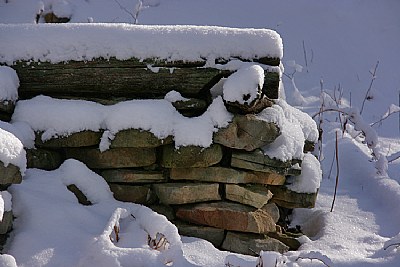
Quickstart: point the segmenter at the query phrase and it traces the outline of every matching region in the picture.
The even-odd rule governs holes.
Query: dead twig
[[[389,247],[394,246],[397,248],[400,247],[400,243],[394,243],[389,245],[385,247],[384,246],[384,250],[387,250]]]
[[[325,266],[330,267],[327,263],[324,262],[324,260],[318,258],[312,257],[304,257],[300,256],[295,260],[298,261],[300,259],[307,259],[311,261],[313,260],[317,260],[323,263]]]
[[[369,95],[372,88],[373,82],[375,81],[376,77],[376,73],[379,63],[379,61],[378,60],[373,71],[372,73],[370,70],[370,72],[372,76],[371,81],[364,98],[362,104],[360,111],[360,114],[362,114],[366,100],[370,100],[371,98],[371,96]]]
[[[336,197],[338,184],[339,176],[339,171],[338,148],[338,135],[336,131],[336,141],[335,145],[336,145],[335,149],[336,161],[336,170],[337,168],[336,175],[336,179],[335,186],[334,195],[330,212],[333,212],[333,209]]]

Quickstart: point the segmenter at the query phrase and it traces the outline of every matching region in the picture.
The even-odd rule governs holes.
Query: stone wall
[[[286,229],[286,217],[292,208],[310,208],[314,206],[317,194],[296,193],[285,187],[286,177],[299,175],[300,159],[284,162],[270,158],[263,153],[260,148],[274,141],[281,134],[278,125],[258,119],[255,114],[274,103],[272,99],[278,97],[279,76],[267,74],[272,79],[266,79],[263,90],[268,93],[263,94],[250,105],[239,105],[235,103],[226,103],[228,110],[234,114],[233,120],[227,127],[216,132],[213,137],[213,144],[206,148],[191,146],[175,148],[173,136],[160,140],[150,132],[137,129],[124,130],[117,133],[108,150],[101,152],[99,146],[102,132],[85,131],[74,133],[65,137],[54,138],[43,142],[41,138],[41,131],[36,133],[36,149],[27,149],[27,160],[28,168],[55,169],[66,159],[73,158],[81,161],[104,178],[109,184],[116,199],[145,205],[162,214],[175,223],[182,235],[198,237],[208,240],[217,247],[235,252],[254,255],[261,250],[272,250],[282,252],[300,247],[297,236]],[[172,104],[180,113],[189,117],[197,116],[206,110],[209,104],[210,88],[229,73],[217,70],[209,71],[211,75],[204,76],[204,68],[190,67],[190,73],[200,73],[202,85],[195,81],[189,81],[197,86],[195,92],[187,93],[184,87],[181,92],[183,96],[189,97],[189,101],[179,101]],[[98,94],[94,91],[79,95],[79,90],[62,91],[50,83],[41,84],[42,88],[47,88],[50,95],[54,97],[88,99],[108,104],[145,95],[148,99],[153,88],[147,88],[146,93],[134,92],[124,97],[124,93],[117,90],[108,97],[104,94]],[[34,75],[40,76],[41,67],[48,73],[61,67],[43,64],[26,74],[28,66],[21,63],[15,66],[21,80],[20,95],[27,99],[42,92],[31,85],[36,81]],[[67,187],[77,196],[81,204],[91,205],[76,185]],[[141,78],[150,80],[160,77],[164,80],[167,75],[164,71],[148,73]],[[161,97],[170,89],[157,82],[156,98]],[[93,67],[94,63],[82,63],[64,64],[63,73],[74,64],[81,68],[81,64],[87,64]],[[7,184],[21,181],[21,176],[7,180]],[[179,70],[174,70],[178,78],[178,82],[188,76],[179,77]],[[63,84],[72,84],[65,80]],[[194,65],[186,64],[183,68]]]

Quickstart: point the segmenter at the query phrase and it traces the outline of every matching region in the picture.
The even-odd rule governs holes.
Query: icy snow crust
[[[233,57],[239,57],[243,59],[251,59],[264,57],[283,58],[283,44],[279,34],[272,30],[266,29],[245,29],[203,26],[148,26],[125,24],[96,24],[43,25],[27,24],[0,24],[0,34],[2,38],[0,45],[0,62],[11,64],[19,60],[48,61],[54,63],[73,60],[80,61],[91,60],[95,58],[107,58],[114,57],[121,60],[132,58],[144,59],[155,58],[171,61],[177,60],[192,61],[202,61],[206,59],[212,61],[218,58],[229,59]]]

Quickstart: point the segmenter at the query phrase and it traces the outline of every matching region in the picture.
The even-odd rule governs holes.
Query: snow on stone
[[[0,25],[0,34],[3,38],[0,44],[0,62],[11,64],[18,60],[48,61],[53,63],[73,60],[82,61],[101,57],[106,59],[113,57],[122,60],[134,57],[139,59],[156,58],[168,60],[201,61],[205,59],[213,60],[218,58],[229,59],[233,57],[240,57],[244,59],[251,59],[263,57],[283,58],[283,48],[282,39],[275,31],[267,29],[246,29],[204,26],[187,26],[183,25],[167,26],[146,26],[126,24],[91,24],[55,24],[51,25],[5,24]]]
[[[301,167],[301,174],[298,176],[289,178],[288,183],[291,183],[287,187],[291,190],[300,193],[316,193],[320,187],[320,183],[322,178],[322,172],[320,164],[316,157],[310,153],[304,155]]]
[[[25,122],[20,122],[10,123],[2,121],[0,121],[0,129],[2,129],[11,133],[17,137],[22,143],[25,148],[34,148],[34,142],[35,136],[34,132],[30,126],[30,125]]]
[[[73,12],[73,8],[70,2],[69,2],[65,0],[53,0],[55,1],[51,1],[51,9],[56,16],[60,18],[67,18],[72,16]]]
[[[7,131],[0,128],[0,160],[6,168],[10,164],[18,166],[22,175],[25,173],[26,167],[26,152],[24,149],[23,145],[19,139],[13,134]]]
[[[9,100],[10,100],[14,102],[18,99],[18,92],[17,90],[19,86],[19,79],[15,70],[9,67],[5,66],[0,66],[0,101]]]
[[[0,254],[0,266],[5,267],[17,267],[16,261],[14,257],[11,255],[6,254],[2,254],[1,256]]]
[[[182,146],[195,145],[209,148],[212,142],[212,136],[219,128],[226,127],[233,116],[226,110],[221,97],[216,98],[205,113],[195,118],[187,118],[178,113],[171,103],[165,99],[155,100],[134,100],[122,102],[109,106],[105,106],[94,102],[79,100],[69,100],[55,99],[44,96],[38,96],[32,99],[19,101],[16,106],[12,119],[12,124],[24,123],[29,124],[34,131],[43,132],[42,137],[43,141],[59,136],[67,136],[73,133],[88,130],[96,131],[105,130],[100,145],[101,152],[107,150],[116,132],[127,129],[139,129],[149,131],[158,138],[163,139],[169,136],[173,136],[177,147]]]
[[[11,194],[9,192],[5,191],[0,191],[0,222],[3,220],[4,212],[11,211],[12,201],[11,203],[12,198]]]
[[[164,99],[172,103],[179,101],[185,101],[189,100],[189,99],[182,97],[182,95],[178,92],[173,90],[173,91],[168,92],[165,96]]]
[[[262,88],[264,83],[264,72],[263,68],[257,65],[252,65],[252,66],[241,69],[229,76],[225,82],[223,86],[223,96],[224,100],[231,102],[237,102],[240,104],[249,104],[253,102],[259,95],[260,88]]]

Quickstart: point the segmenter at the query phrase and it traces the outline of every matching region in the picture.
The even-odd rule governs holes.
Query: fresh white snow
[[[0,101],[10,100],[14,102],[18,99],[18,95],[19,79],[15,70],[9,67],[5,66],[0,66]]]
[[[400,211],[397,204],[400,200],[400,161],[396,156],[400,150],[398,113],[387,114],[397,111],[400,85],[398,49],[400,45],[400,18],[397,13],[400,8],[400,2],[391,0],[379,1],[331,1],[305,0],[272,2],[261,0],[244,1],[240,0],[199,1],[195,0],[142,0],[144,8],[138,11],[138,24],[149,24],[214,25],[244,28],[273,28],[282,36],[285,50],[284,62],[286,76],[282,76],[287,102],[312,115],[318,112],[322,99],[333,101],[331,107],[337,104],[331,99],[336,97],[342,108],[360,107],[370,83],[375,64],[379,59],[379,66],[369,94],[373,98],[365,102],[362,118],[366,125],[371,124],[377,135],[376,148],[387,157],[387,175],[377,175],[376,162],[372,162],[372,150],[362,143],[365,139],[348,125],[348,132],[342,136],[337,113],[323,113],[323,178],[321,182],[316,209],[296,209],[293,216],[293,226],[299,224],[310,239],[305,239],[299,251],[280,255],[262,252],[264,266],[275,266],[277,258],[280,266],[327,266],[317,259],[323,260],[330,266],[386,266],[391,267],[400,265],[399,234]],[[32,202],[31,209],[18,212],[27,220],[16,223],[14,231],[16,235],[8,245],[5,252],[15,256],[0,255],[0,266],[36,266],[77,266],[76,260],[83,254],[97,256],[98,248],[106,248],[104,253],[109,253],[113,245],[100,238],[115,209],[96,204],[86,211],[84,207],[78,206],[74,197],[57,178],[60,172],[29,170],[22,185],[12,186],[13,196],[13,208],[22,207],[24,202]],[[134,18],[121,7],[134,11],[139,1],[132,0],[116,1],[100,0],[96,1],[68,0],[72,10],[71,22],[133,22]],[[256,258],[218,251],[208,242],[193,238],[182,237],[183,256],[189,261],[176,266],[222,266],[229,262],[243,267],[256,266]],[[41,5],[34,1],[9,1],[0,3],[0,23],[33,23],[39,7],[50,8],[51,0],[45,0]],[[50,42],[48,36],[39,36],[32,30],[30,38],[4,35],[8,25],[2,25],[0,32],[2,46],[4,38],[9,45],[11,38],[26,42],[0,49],[1,53],[7,50],[7,61],[13,62],[17,57],[12,50],[29,49],[30,41]],[[331,167],[334,156],[335,134],[339,130],[339,184],[334,210],[330,213],[335,184],[336,164]],[[70,44],[71,32],[64,36],[50,41],[56,45],[52,51],[60,51]],[[12,133],[18,137],[31,135],[22,122],[14,123]],[[154,254],[136,250],[139,263],[143,258],[138,255],[147,255],[148,266],[154,266]],[[124,262],[119,262],[122,250],[113,250],[114,259],[108,266],[124,266]],[[28,59],[35,55],[44,59],[48,53],[40,48],[25,55]],[[303,138],[311,140],[316,137],[298,128],[298,135],[303,134]],[[22,35],[27,34],[33,25],[20,25]],[[117,25],[121,30],[121,43],[128,38],[123,32],[124,25]],[[98,49],[95,42],[88,42],[89,46],[86,51]],[[91,252],[88,248],[95,239],[99,241]],[[47,26],[51,32],[62,26]],[[221,95],[222,85],[214,89]],[[72,55],[75,51],[67,50],[67,55]],[[48,228],[41,227],[38,222],[46,224]],[[49,198],[57,200],[49,204]],[[289,79],[293,72],[295,80]],[[223,46],[232,45],[227,41]],[[55,182],[56,186],[46,186]]]

